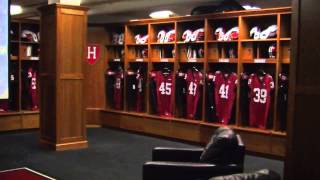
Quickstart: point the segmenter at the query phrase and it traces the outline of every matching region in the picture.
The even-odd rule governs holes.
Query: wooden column
[[[40,8],[41,14],[41,45],[40,81],[40,88],[41,96],[40,105],[40,140],[41,144],[46,145],[56,150],[63,150],[85,148],[87,144],[84,113],[84,67],[86,51],[87,23],[87,8],[76,6],[72,6],[53,4]]]
[[[320,96],[320,80],[319,76],[320,64],[320,35],[319,31],[320,27],[319,21],[316,17],[320,17],[320,13],[319,8],[320,4],[320,0],[293,0],[292,33],[292,38],[291,55],[292,61],[290,69],[290,86],[288,121],[288,138],[287,155],[285,163],[285,180],[320,179],[320,173],[319,167],[320,153],[319,130],[320,128],[319,108]]]

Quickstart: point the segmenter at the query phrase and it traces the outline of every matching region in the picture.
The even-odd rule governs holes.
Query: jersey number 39
[[[267,91],[266,89],[254,88],[253,91],[255,93],[255,97],[253,99],[254,102],[264,104],[266,103],[267,95]]]

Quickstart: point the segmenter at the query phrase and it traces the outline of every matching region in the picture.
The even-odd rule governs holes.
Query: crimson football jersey
[[[213,78],[215,90],[214,94],[216,107],[216,114],[218,122],[224,124],[228,124],[230,120],[232,113],[234,102],[236,96],[237,78],[237,74],[235,73],[229,73],[231,74],[220,72],[222,71],[216,71]]]
[[[186,88],[186,117],[190,119],[194,119],[198,108],[199,99],[200,99],[202,93],[203,75],[201,72],[197,71],[192,71],[190,68],[185,75],[185,79],[187,87]]]
[[[122,85],[123,86],[122,82],[124,77],[123,71],[116,71],[114,75],[115,79],[114,86],[114,95],[113,93],[114,97],[113,96],[114,100],[114,105],[115,109],[120,110],[122,109],[123,90],[123,89]]]
[[[108,84],[108,87],[111,88],[112,88],[112,94],[109,94],[113,96],[111,99],[114,101],[112,103],[115,109],[120,110],[122,109],[123,90],[123,85],[122,80],[123,82],[124,75],[122,70],[116,71],[114,71],[110,69],[108,69],[107,72],[107,76],[111,77],[115,80],[111,81],[114,84]]]
[[[272,76],[268,74],[266,74],[263,76],[259,76],[256,74],[251,74],[248,81],[249,91],[249,123],[250,126],[262,128],[266,128],[266,125],[269,112],[271,92],[274,88],[274,82]]]
[[[32,110],[37,110],[38,108],[38,101],[37,84],[37,72],[31,68],[29,68],[28,71],[28,79],[29,77],[31,81],[30,82],[29,91],[29,95],[31,98],[31,106]]]
[[[165,117],[172,117],[173,115],[173,102],[174,104],[173,93],[174,86],[173,79],[173,73],[171,72],[167,74],[167,75],[160,71],[152,71],[150,74],[152,79],[155,81],[156,90],[157,110],[158,115]]]

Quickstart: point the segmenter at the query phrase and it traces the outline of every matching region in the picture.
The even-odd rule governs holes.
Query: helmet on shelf
[[[192,37],[193,32],[190,30],[188,29],[184,31],[182,36],[182,40],[185,42],[190,42]]]
[[[162,30],[158,32],[157,38],[157,42],[163,43],[165,40],[166,35],[166,31],[164,30]]]
[[[171,42],[175,41],[175,34],[176,36],[175,30],[171,30],[167,32],[165,36],[164,42]]]
[[[250,37],[256,40],[260,38],[260,35],[261,31],[259,27],[258,26],[254,26],[250,31]]]
[[[192,33],[191,41],[193,42],[198,41],[203,41],[204,39],[204,28],[200,28],[196,30]]]
[[[239,29],[238,27],[234,27],[230,29],[224,36],[224,41],[235,40],[237,40],[239,36]]]
[[[23,38],[27,40],[27,41],[34,42],[39,42],[37,35],[33,32],[29,30],[23,30],[21,36]]]
[[[225,31],[223,27],[218,27],[215,31],[214,33],[215,35],[216,40],[221,41],[223,41],[225,33]]]
[[[260,34],[260,39],[265,39],[272,38],[276,37],[277,33],[277,25],[272,25],[267,28],[268,29],[263,30]]]

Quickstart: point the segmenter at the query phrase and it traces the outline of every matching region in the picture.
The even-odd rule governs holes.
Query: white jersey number
[[[160,93],[163,95],[165,94],[166,95],[171,95],[171,87],[172,83],[166,83],[162,82],[159,88]]]
[[[253,91],[255,93],[255,97],[253,98],[254,102],[259,103],[265,104],[267,99],[267,91],[266,89],[254,88]]]
[[[220,87],[219,92],[221,98],[224,99],[228,99],[228,95],[229,85],[222,84]]]
[[[189,90],[189,94],[195,96],[197,87],[197,84],[193,82],[191,82],[188,89]]]

